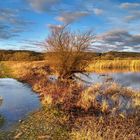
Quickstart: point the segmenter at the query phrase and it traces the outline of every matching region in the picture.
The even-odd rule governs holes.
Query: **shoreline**
[[[100,106],[95,104],[93,109],[91,108],[94,102],[94,97],[91,91],[98,92],[102,91],[100,85],[96,85],[87,89],[83,89],[82,85],[68,85],[64,83],[51,83],[47,77],[50,73],[48,71],[44,71],[44,62],[34,62],[26,64],[25,62],[21,63],[12,63],[8,62],[7,68],[11,66],[11,69],[8,69],[9,74],[8,75],[22,82],[29,84],[33,90],[38,94],[41,101],[44,106],[37,112],[33,113],[26,118],[13,132],[9,132],[8,136],[11,137],[22,140],[26,139],[29,135],[33,140],[37,140],[41,138],[48,139],[52,139],[57,140],[61,138],[61,140],[65,139],[80,140],[77,138],[82,137],[88,139],[111,139],[115,137],[119,139],[125,139],[133,138],[137,139],[140,135],[138,120],[140,115],[139,110],[137,116],[135,115],[125,116],[122,114],[117,117],[112,117],[107,114],[111,111],[106,105]],[[119,91],[123,91],[125,95],[131,96],[132,92],[136,93],[133,91],[128,91],[124,88],[112,84],[111,86],[107,87],[106,94],[111,96],[116,94]],[[103,111],[103,117],[98,117],[97,118],[95,114],[99,111]],[[137,107],[139,108],[139,103]],[[95,130],[93,134],[93,129]],[[87,132],[89,134],[87,137]]]

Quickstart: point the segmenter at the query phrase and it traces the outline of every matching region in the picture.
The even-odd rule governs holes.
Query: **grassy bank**
[[[82,117],[83,116],[75,118],[75,120],[70,120],[70,116],[68,113],[64,112],[59,109],[55,107],[53,108],[45,107],[40,110],[40,111],[35,113],[27,118],[18,128],[8,135],[16,139],[23,140],[37,140],[41,139],[46,140],[95,140],[93,139],[100,140],[107,140],[111,139],[115,140],[128,139],[138,140],[139,138],[139,134],[138,117],[140,116],[130,116],[126,119],[125,119],[120,116],[116,117],[95,117],[94,115],[90,116],[89,115]]]
[[[37,140],[41,139],[48,140],[94,140],[94,139],[101,140],[119,140],[123,139],[130,140],[138,140],[140,136],[140,126],[139,122],[140,114],[140,92],[132,90],[128,88],[123,87],[115,83],[105,82],[107,83],[91,85],[90,87],[85,87],[83,84],[71,82],[62,82],[54,81],[48,77],[52,74],[57,74],[53,69],[54,66],[49,66],[48,62],[44,61],[22,62],[12,62],[1,62],[5,69],[5,73],[10,77],[12,77],[21,81],[29,83],[34,91],[38,93],[41,101],[43,105],[42,109],[32,114],[25,120],[15,129],[11,132],[6,135],[1,135],[3,140],[7,139],[32,140]],[[123,102],[125,98],[129,102]]]
[[[0,64],[0,75],[8,75],[15,76],[15,78],[19,78],[24,76],[22,75],[25,75],[33,69],[35,70],[37,67],[38,71],[42,67],[48,66],[51,67],[51,74],[57,74],[57,72],[55,70],[56,62],[51,61],[50,63],[48,60],[44,60],[42,61],[7,61],[1,61]],[[89,65],[86,69],[87,72],[95,72],[99,73],[114,72],[139,72],[140,70],[140,60],[93,60],[95,61],[91,61]]]

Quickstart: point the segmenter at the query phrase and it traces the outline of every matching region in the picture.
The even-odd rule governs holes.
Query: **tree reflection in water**
[[[0,128],[3,126],[4,122],[4,118],[0,113]],[[1,106],[3,102],[3,99],[0,95],[0,106]]]

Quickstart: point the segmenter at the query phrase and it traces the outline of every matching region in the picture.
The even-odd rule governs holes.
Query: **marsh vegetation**
[[[11,131],[7,132],[1,132],[0,137],[1,140],[9,139],[30,140],[37,140],[41,139],[48,140],[64,140],[68,139],[73,140],[95,140],[93,139],[102,140],[124,140],[122,139],[131,140],[139,140],[140,134],[140,91],[129,87],[125,87],[117,83],[110,78],[104,80],[104,82],[86,84],[79,78],[81,81],[77,82],[76,75],[77,72],[84,74],[91,71],[98,72],[104,76],[102,71],[113,70],[117,71],[122,69],[128,71],[132,70],[135,71],[139,71],[140,66],[139,61],[134,59],[139,58],[139,54],[133,56],[131,52],[129,55],[133,60],[128,59],[126,60],[123,53],[116,53],[112,52],[108,54],[92,53],[87,52],[87,51],[93,38],[92,34],[88,32],[77,34],[70,32],[64,28],[56,31],[52,31],[47,41],[50,47],[49,57],[44,57],[36,61],[28,61],[29,58],[25,55],[27,59],[26,61],[21,57],[15,61],[1,61],[0,65],[2,78],[5,75],[16,79],[22,82],[29,84],[39,97],[42,107],[39,111],[34,112],[30,115]],[[116,55],[116,60],[110,57]],[[13,56],[19,58],[20,54]],[[35,54],[35,58],[39,55]]]
[[[45,61],[27,62],[14,62],[2,62],[6,69],[8,69],[8,75],[31,85],[33,90],[38,93],[41,102],[44,107],[39,111],[31,115],[24,121],[11,133],[6,134],[7,137],[12,137],[17,138],[22,140],[29,138],[34,140],[39,138],[40,139],[73,139],[78,140],[80,136],[84,139],[119,139],[139,139],[139,108],[140,102],[139,91],[136,91],[133,89],[126,88],[111,81],[100,84],[92,84],[86,88],[84,84],[72,82],[68,83],[63,81],[62,83],[56,81],[54,82],[50,77],[50,75],[58,74],[50,67],[45,66],[49,64]],[[121,112],[121,107],[123,104],[124,98],[131,102],[125,102],[123,110]],[[113,104],[110,109],[110,99]],[[120,95],[122,98],[120,103],[119,101]],[[99,97],[100,101],[97,100]]]

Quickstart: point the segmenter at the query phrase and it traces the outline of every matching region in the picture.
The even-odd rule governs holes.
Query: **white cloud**
[[[93,10],[94,14],[99,15],[103,14],[103,10],[98,8],[94,8]]]
[[[29,4],[33,9],[34,10],[38,12],[42,12],[51,10],[51,8],[52,8],[60,1],[58,0],[27,0],[27,1]]]
[[[127,31],[123,29],[117,29],[119,30],[115,30],[103,33],[103,34],[97,36],[96,39],[97,43],[96,47],[98,47],[103,51],[108,51],[112,50],[121,51],[127,48],[131,49],[131,50],[135,51],[139,50],[140,42],[140,34],[131,34]]]
[[[133,3],[125,2],[127,3],[123,3],[119,6],[124,9],[128,9],[140,7],[140,3]]]
[[[0,9],[0,14],[1,12],[0,17],[0,39],[8,39],[19,36],[21,33],[26,31],[27,30],[27,26],[32,24],[32,22],[25,19],[19,15],[19,10],[17,9],[1,8]]]
[[[62,22],[66,24],[70,23],[77,20],[90,14],[91,13],[89,13],[85,11],[79,11],[75,12],[69,12],[63,13],[55,19],[57,19],[57,20]]]
[[[51,29],[60,29],[64,26],[60,25],[48,24],[48,27]]]
[[[127,16],[123,19],[127,22],[132,22],[130,21],[140,20],[140,11],[133,11],[129,13],[131,14]]]

